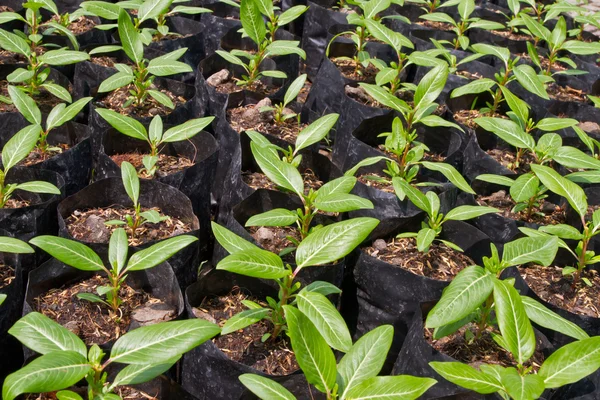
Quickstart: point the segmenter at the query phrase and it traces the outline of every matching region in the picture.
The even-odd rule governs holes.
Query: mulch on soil
[[[493,207],[500,209],[503,217],[519,221],[531,223],[536,223],[542,225],[552,225],[566,222],[565,210],[549,202],[542,200],[540,208],[534,208],[531,217],[527,218],[526,212],[513,213],[511,210],[516,204],[503,189],[488,196],[477,196],[476,201],[479,205]],[[535,213],[543,213],[541,215]]]
[[[14,268],[1,262],[0,263],[0,289],[1,289],[10,285],[16,277]]]
[[[128,85],[111,92],[96,103],[101,106],[131,117],[152,117],[156,115],[164,116],[170,114],[173,110],[161,104],[148,95],[142,106],[138,107],[134,104],[124,107],[131,95],[129,90],[133,90],[133,85]],[[170,98],[175,107],[185,103],[186,99],[180,96],[176,96],[171,92],[165,89],[159,89],[153,85],[150,89],[159,91]]]
[[[155,175],[153,176],[148,175],[143,164],[143,157],[150,154],[130,153],[120,154],[109,156],[120,168],[122,162],[126,161],[132,164],[137,171],[139,176],[142,178],[152,179],[154,177],[162,177],[176,173],[194,165],[193,161],[185,157],[173,156],[162,154],[158,154],[158,160],[156,164],[157,168]]]

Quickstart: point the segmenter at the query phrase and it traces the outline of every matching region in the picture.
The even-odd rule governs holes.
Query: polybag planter
[[[102,257],[108,255],[108,243],[91,243],[75,239],[69,233],[66,220],[75,210],[83,210],[103,207],[108,208],[115,206],[132,207],[132,203],[123,186],[121,177],[103,179],[88,186],[76,194],[65,199],[58,204],[58,211],[59,235],[66,238],[79,241],[91,248]],[[166,184],[150,180],[141,180],[139,202],[142,207],[158,207],[163,215],[179,218],[182,222],[190,224],[191,231],[184,234],[205,238],[208,234],[209,226],[200,226],[198,219],[193,212],[191,201],[179,190]],[[199,246],[206,246],[206,243],[197,242],[184,248],[167,260],[174,272],[182,288],[195,280],[199,261],[198,256]],[[160,241],[150,241],[134,248],[142,250]]]

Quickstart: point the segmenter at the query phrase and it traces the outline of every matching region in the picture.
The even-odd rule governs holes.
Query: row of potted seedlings
[[[373,0],[361,3],[295,5],[282,12],[268,1],[244,1],[198,7],[158,1],[110,3],[90,1],[65,17],[52,2],[23,4],[27,12],[4,14],[3,24],[20,25],[30,36],[0,30],[0,45],[19,65],[6,67],[3,97],[7,132],[2,144],[3,265],[7,265],[2,333],[13,361],[5,373],[18,369],[20,349],[12,344],[16,337],[25,347],[26,366],[4,379],[3,399],[26,393],[55,392],[58,398],[135,398],[149,393],[167,398],[374,398],[427,398],[498,394],[505,398],[570,398],[594,393],[598,378],[598,306],[595,246],[600,217],[593,202],[600,169],[593,95],[598,45],[577,28],[592,21],[558,15],[573,9],[563,4],[525,8],[513,3],[495,9],[465,1],[443,3],[443,16],[435,2],[424,8]],[[84,45],[78,23],[109,34]],[[212,31],[181,31],[194,23],[219,25]],[[180,380],[183,389],[166,380],[152,380],[162,374]],[[299,73],[300,59],[306,59],[306,75]],[[533,35],[537,46],[519,45]],[[180,373],[173,367],[185,352]],[[562,55],[566,51],[582,56],[572,60]],[[196,21],[172,15],[191,14]],[[292,34],[303,32],[302,43]]]

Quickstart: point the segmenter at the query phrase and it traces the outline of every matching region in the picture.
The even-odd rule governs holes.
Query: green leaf
[[[134,81],[135,77],[132,73],[127,73],[119,72],[107,78],[106,80],[102,81],[98,89],[98,92],[101,93],[109,92],[125,86],[129,84]]]
[[[299,93],[303,88],[307,78],[307,74],[302,74],[293,81],[290,85],[286,91],[284,98],[284,106],[289,104],[297,97]]]
[[[142,270],[151,268],[165,261],[185,247],[198,240],[196,237],[189,235],[181,235],[164,240],[163,240],[143,250],[139,251],[132,255],[127,264],[126,270],[131,271]]]
[[[424,211],[430,216],[434,215],[430,203],[426,196],[419,190],[415,188],[409,184],[403,179],[395,176],[392,180],[393,186],[398,197],[401,197],[400,194],[403,194],[409,198],[409,199],[415,206]]]
[[[550,42],[551,32],[540,23],[528,15],[523,13],[519,15],[525,24],[530,32],[535,36],[542,39],[547,42]]]
[[[148,137],[147,131],[141,123],[133,118],[121,114],[114,111],[102,108],[96,108],[96,112],[114,128],[118,131],[126,135],[140,140],[147,141]]]
[[[48,51],[39,57],[38,61],[45,64],[53,66],[60,66],[74,64],[85,61],[90,59],[89,54],[83,52],[70,50],[62,50],[52,50]]]
[[[47,130],[49,130],[58,127],[71,120],[91,101],[92,97],[86,97],[78,100],[72,104],[64,108],[55,119],[51,121],[49,116],[46,123],[47,125]]]
[[[296,251],[296,262],[299,268],[310,266],[323,265],[333,262],[342,258],[349,254],[352,250],[366,239],[371,232],[379,223],[377,219],[365,217],[361,217],[331,224],[321,228],[313,232],[301,242]]]
[[[322,281],[315,281],[308,285],[303,288],[304,291],[309,291],[319,293],[325,296],[332,294],[338,294],[342,291],[336,286],[330,283]]]
[[[297,309],[291,306],[284,306],[285,317],[288,325],[288,332],[297,362],[305,375],[308,382],[313,385],[319,390],[323,392],[330,392],[333,388],[336,382],[336,361],[333,352],[313,324],[310,319]]]
[[[516,289],[507,282],[494,279],[494,288],[493,292],[495,305],[494,307],[500,331],[507,345],[508,349],[513,355],[519,364],[523,364],[533,355],[536,345],[535,335],[531,323],[528,318],[520,296]]]
[[[340,398],[346,398],[349,391],[362,382],[377,375],[383,366],[385,360],[385,356],[388,352],[391,346],[393,337],[393,327],[389,325],[384,325],[376,328],[362,336],[342,358],[339,363],[337,369],[339,378],[338,382],[339,386]]]
[[[261,250],[259,247],[244,239],[243,239],[230,231],[214,222],[211,222],[212,231],[218,243],[226,250],[231,254],[239,252],[243,252],[257,250]]]
[[[538,372],[538,376],[544,379],[545,388],[557,388],[580,380],[594,372],[600,368],[600,336],[595,336],[590,338],[579,340],[564,346],[557,350],[546,359]]]
[[[393,399],[412,400],[418,398],[437,382],[436,379],[415,377],[407,375],[400,375],[396,376],[391,376],[373,377],[366,380],[357,385],[347,393],[347,398],[355,400],[384,399]]]
[[[518,117],[521,122],[525,124],[529,118],[529,105],[524,101],[519,98],[515,95],[505,86],[499,86],[506,101],[510,108]]]
[[[479,43],[476,43],[471,46],[478,53],[494,56],[500,59],[503,63],[507,64],[510,58],[510,52],[508,48],[504,48],[502,47]]]
[[[114,4],[102,1],[85,1],[80,4],[81,8],[96,16],[109,20],[118,20],[120,8],[118,4]]]
[[[532,164],[531,168],[541,181],[543,185],[553,192],[566,198],[571,206],[577,211],[582,218],[586,215],[588,206],[584,191],[576,184],[563,177],[551,168],[545,166]]]
[[[363,88],[374,100],[383,105],[391,108],[403,114],[408,113],[410,109],[406,102],[402,100],[397,98],[391,94],[385,89],[375,85],[364,83],[359,83],[359,86]]]
[[[0,237],[0,252],[19,254],[34,253],[34,249],[30,247],[27,243],[18,239],[2,236],[4,237]]]
[[[185,123],[169,129],[163,134],[162,142],[175,142],[179,141],[186,140],[194,136],[211,124],[215,117],[206,117],[204,118],[199,118],[190,120]]]
[[[35,76],[35,72],[33,71],[22,68],[18,68],[13,71],[13,72],[6,76],[6,80],[10,83],[19,83],[31,79]]]
[[[263,213],[259,214],[253,216],[247,220],[245,225],[246,227],[257,226],[276,226],[274,227],[288,226],[294,224],[299,219],[297,212],[296,212],[281,208],[276,208]]]
[[[253,374],[241,374],[239,379],[245,387],[246,387],[259,398],[263,400],[295,400],[296,398],[284,387],[278,383],[268,378]]]
[[[325,196],[321,196],[315,201],[314,206],[318,209],[327,212],[347,212],[360,209],[373,209],[374,207],[371,201],[355,195],[342,193],[333,193]]]
[[[538,229],[541,231],[564,239],[579,240],[583,239],[583,234],[574,227],[569,225],[563,224],[554,225],[542,226]]]
[[[132,201],[135,207],[137,207],[139,199],[140,184],[136,169],[133,165],[126,161],[121,164],[121,174],[123,186],[129,197]]]
[[[117,228],[119,229],[114,230],[110,238],[108,251],[109,263],[113,267],[119,274],[125,266],[127,261],[128,249],[128,240],[126,231],[122,228]]]
[[[155,58],[149,62],[147,68],[148,72],[154,75],[159,76],[168,76],[177,74],[181,73],[192,72],[192,68],[188,64],[181,62],[168,59],[159,59]]]
[[[221,50],[216,50],[217,55],[218,54],[227,61],[235,65],[241,65],[239,66],[245,67],[244,63],[241,59],[234,55],[228,52]]]
[[[260,46],[265,39],[266,35],[266,30],[264,21],[256,1],[252,0],[240,0],[240,20],[245,33],[258,45]]]
[[[36,144],[42,129],[39,125],[31,125],[22,129],[9,139],[2,150],[1,156],[5,175],[9,169],[16,165],[29,154]]]
[[[281,278],[291,273],[284,267],[283,262],[279,256],[273,253],[260,249],[254,249],[241,252],[234,253],[226,257],[219,262],[216,268],[219,270],[224,270],[247,276],[268,279],[276,279]]]
[[[23,183],[16,185],[16,189],[27,191],[29,192],[40,193],[61,194],[61,191],[54,185],[48,182],[42,181],[31,181]]]
[[[116,341],[111,351],[110,358],[113,362],[132,364],[158,364],[168,362],[197,346],[221,332],[217,325],[202,319],[189,319],[191,320],[164,322],[138,328],[127,333]]]
[[[403,46],[404,47],[412,49],[415,47],[410,40],[400,33],[392,30],[388,28],[380,22],[374,20],[366,19],[364,22],[370,34],[375,38],[393,47],[396,52],[400,52]]]
[[[504,176],[500,175],[488,174],[482,174],[478,176],[475,179],[484,181],[490,183],[506,186],[511,187],[514,183],[514,182],[511,178]]]
[[[41,112],[34,100],[17,87],[12,86],[8,85],[8,92],[13,103],[18,110],[23,116],[26,120],[32,124],[41,125],[42,121]]]
[[[60,390],[72,386],[84,377],[92,368],[83,355],[73,351],[58,351],[43,355],[19,370],[9,375],[4,382],[2,396],[3,400],[12,400],[22,393],[42,393]]]
[[[426,321],[427,328],[435,328],[450,324],[464,318],[481,305],[488,297],[492,291],[494,286],[494,278],[481,267],[474,265],[466,268],[459,272],[449,285],[444,291],[441,298],[428,315]]]
[[[389,161],[393,161],[392,160],[386,157],[382,156],[378,156],[376,157],[369,157],[364,159],[358,163],[353,167],[345,172],[344,175],[346,176],[353,177],[357,172],[360,168],[376,164],[381,161],[385,160]]]
[[[562,50],[565,50],[578,55],[595,55],[600,53],[600,43],[594,42],[586,42],[574,40],[570,40],[563,43],[561,47]]]
[[[436,232],[432,229],[426,227],[419,230],[416,237],[417,247],[418,252],[426,252],[433,241],[436,237]]]
[[[454,26],[457,24],[456,23],[452,17],[447,14],[438,12],[432,12],[434,13],[425,14],[420,16],[419,18],[430,21],[437,22],[441,22],[449,24]]]
[[[20,319],[9,329],[8,333],[15,337],[24,345],[28,348],[40,354],[44,354],[61,351],[72,351],[87,357],[87,349],[83,341],[70,331],[49,318],[38,312],[31,312]]]
[[[58,392],[57,391],[56,396],[58,400],[84,400],[81,396],[74,392],[67,390],[62,390]]]
[[[444,64],[433,68],[420,80],[414,95],[414,109],[426,107],[434,102],[444,89],[448,75],[448,66]]]
[[[27,42],[21,37],[7,31],[3,29],[0,29],[0,46],[5,50],[23,55],[24,56],[29,58],[31,51]]]
[[[484,78],[482,79],[474,80],[465,85],[453,90],[449,97],[454,98],[459,97],[468,94],[476,94],[484,92],[489,90],[496,85],[496,82],[488,78]]]
[[[243,311],[235,315],[228,320],[222,328],[221,335],[226,335],[245,328],[265,318],[271,311],[267,308],[261,308],[257,309],[252,309]]]
[[[299,150],[306,148],[320,141],[326,136],[336,123],[339,117],[339,114],[328,114],[313,122],[299,133],[296,141],[294,154],[297,154]]]
[[[529,237],[517,239],[505,244],[503,255],[503,261],[512,266],[517,265],[521,265],[533,262],[546,266],[550,265],[555,259],[558,248],[558,241],[556,237]]]
[[[580,183],[600,183],[600,173],[595,170],[593,171],[586,171],[576,172],[565,175],[565,178],[573,182]]]
[[[579,122],[577,120],[569,118],[544,118],[537,123],[535,127],[540,130],[548,132],[552,132],[570,127],[576,126]]]
[[[343,352],[348,352],[352,346],[352,340],[348,329],[344,320],[338,311],[333,305],[329,299],[320,293],[302,290],[296,297],[298,308],[314,325],[330,347]]]
[[[543,83],[537,75],[534,69],[530,66],[526,64],[520,64],[513,69],[513,73],[517,80],[525,89],[534,94],[549,101],[549,97],[547,93]]]
[[[503,370],[501,377],[501,381],[507,393],[515,400],[527,400],[540,398],[545,388],[543,380],[539,375],[531,374],[521,375],[515,368],[511,367]]]
[[[113,387],[139,384],[147,382],[164,373],[172,367],[177,360],[174,360],[173,362],[141,364],[137,364],[129,365],[120,370],[116,377],[114,379],[111,386]]]
[[[78,242],[71,240],[53,236],[42,235],[31,239],[29,242],[45,251],[58,260],[72,267],[86,271],[96,271],[105,270],[103,263],[99,256],[90,248]]]
[[[436,127],[440,126],[456,128],[457,129],[464,132],[464,131],[460,126],[456,124],[446,120],[441,117],[432,114],[424,117],[414,122],[418,122],[430,127]]]
[[[465,206],[460,206],[453,209],[448,212],[445,217],[445,220],[452,220],[463,221],[475,218],[487,214],[501,212],[498,209],[491,207],[474,206],[464,205]]]
[[[565,167],[577,169],[591,169],[600,170],[600,160],[597,159],[586,154],[577,148],[569,146],[560,146],[557,150],[552,159]]]
[[[145,0],[138,9],[137,17],[140,23],[146,20],[151,19],[155,19],[164,11],[168,9],[173,0]]]
[[[118,31],[123,50],[126,54],[135,64],[138,64],[142,61],[144,50],[142,41],[138,32],[135,28],[131,20],[130,16],[124,8],[119,11],[118,24]]]
[[[75,35],[66,27],[55,22],[51,21],[47,22],[47,26],[52,29],[51,30],[60,32],[63,36],[66,36],[69,40],[73,49],[75,50],[79,50],[79,44]]]
[[[287,24],[293,21],[306,11],[308,10],[308,7],[300,5],[298,5],[287,9],[279,15],[278,20],[278,26],[282,26]]]
[[[467,193],[476,194],[460,173],[452,166],[446,163],[436,162],[422,161],[421,164],[427,169],[439,172],[445,176],[448,180],[458,188],[463,191]]]
[[[489,394],[497,392],[504,389],[500,382],[496,378],[476,369],[469,365],[458,362],[430,362],[429,365],[439,374],[448,381],[465,388],[481,394]]]
[[[367,19],[372,19],[379,13],[389,8],[391,4],[391,0],[370,0],[363,3],[361,7],[364,13],[364,17]]]
[[[17,20],[24,22],[25,22],[25,20],[20,14],[13,12],[6,11],[1,13],[0,14],[0,24],[4,24],[4,23]]]
[[[350,193],[354,186],[357,180],[354,176],[343,176],[330,181],[319,188],[315,201],[334,193],[345,194]]]
[[[536,324],[551,330],[556,331],[579,340],[589,338],[589,335],[577,325],[565,319],[552,311],[537,301],[527,296],[521,296],[521,299],[528,317],[532,321]]]
[[[484,129],[492,132],[509,144],[519,149],[523,148],[526,149],[533,150],[535,143],[534,139],[528,134],[517,124],[513,121],[500,118],[484,117],[480,117],[473,120]]]
[[[203,7],[181,6],[177,6],[173,8],[169,14],[174,15],[172,14],[180,13],[184,14],[193,15],[205,13],[210,13],[213,11],[209,9]]]
[[[528,173],[518,177],[510,188],[510,195],[515,202],[519,203],[529,201],[532,197],[537,195],[539,190],[540,182],[538,178],[532,173]]]
[[[116,45],[107,45],[103,46],[100,46],[90,50],[88,53],[89,55],[93,55],[97,54],[114,52],[117,51],[122,50],[122,46]]]
[[[299,47],[300,41],[276,40],[267,46],[266,51],[266,56],[282,56],[286,55],[295,54],[299,56],[303,59],[306,59],[306,53]],[[265,71],[264,70],[263,75]]]
[[[268,148],[257,145],[253,142],[251,142],[251,149],[255,159],[264,174],[277,185],[293,192],[300,196],[303,196],[304,183],[300,174],[296,168],[290,164],[282,161]]]
[[[276,78],[280,79],[284,79],[287,78],[287,74],[286,73],[282,71],[272,70],[264,70],[266,71],[261,71],[261,74],[264,76]]]

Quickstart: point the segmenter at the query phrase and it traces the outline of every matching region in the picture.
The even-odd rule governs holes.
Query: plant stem
[[[487,326],[489,317],[490,315],[494,300],[493,299],[493,293],[491,293],[486,300],[486,301],[480,322],[478,323],[478,327],[476,335],[476,339],[480,339]]]

